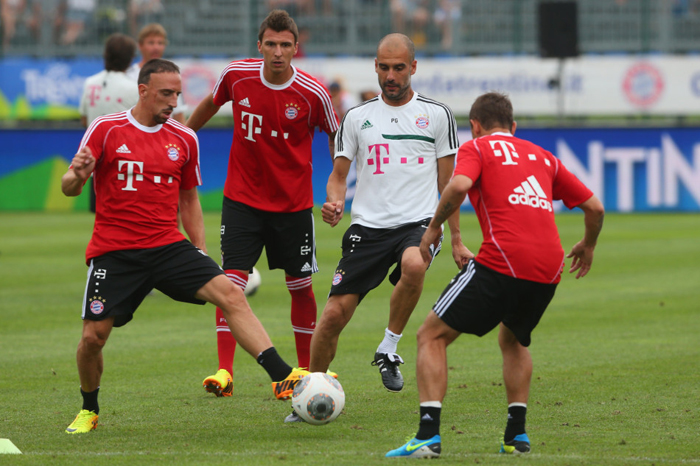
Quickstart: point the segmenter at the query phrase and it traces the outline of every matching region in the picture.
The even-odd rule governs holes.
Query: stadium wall
[[[687,128],[669,129],[590,129],[520,129],[517,134],[546,148],[563,161],[565,165],[602,199],[607,210],[621,212],[674,211],[700,212],[700,130]],[[64,211],[87,210],[88,202],[86,193],[73,199],[62,196],[60,180],[78,146],[83,130],[2,130],[0,136],[0,211]],[[220,209],[231,140],[231,128],[204,129],[199,132],[202,170],[204,184],[199,191],[204,210],[216,211]],[[317,133],[314,143],[314,201],[318,206],[325,201],[325,188],[332,166],[325,134]],[[351,173],[348,194],[350,202],[354,191],[354,178]],[[469,130],[461,129],[459,141],[469,140]]]
[[[591,55],[564,61],[560,76],[557,59],[540,59],[533,56],[446,58],[419,58],[417,72],[413,79],[413,88],[432,98],[449,103],[456,115],[467,115],[474,99],[483,92],[497,90],[510,94],[518,115],[570,117],[611,115],[628,116],[651,115],[700,116],[700,56],[647,55],[597,56]],[[0,61],[0,122],[78,119],[77,110],[84,80],[102,69],[101,59],[91,58],[67,60],[53,59],[7,58]],[[378,91],[373,59],[349,58],[308,58],[295,60],[296,66],[317,76],[327,84],[337,81],[351,94],[357,96],[364,91]],[[183,97],[191,110],[211,91],[221,71],[229,62],[225,59],[175,59],[182,69]],[[226,105],[220,114],[231,114]]]

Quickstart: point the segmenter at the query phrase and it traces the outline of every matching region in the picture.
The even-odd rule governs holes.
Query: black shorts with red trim
[[[419,247],[424,233],[431,219],[429,218],[421,221],[408,224],[393,229],[380,229],[367,227],[357,224],[351,225],[344,235],[342,242],[342,257],[339,262],[333,277],[331,289],[329,295],[344,294],[358,294],[361,301],[367,293],[381,284],[392,266],[397,263],[389,278],[393,285],[397,284],[401,276],[401,270],[400,263],[403,252],[409,247]],[[438,246],[432,249],[433,259],[439,253],[442,242],[442,235]]]
[[[307,277],[318,271],[315,240],[314,219],[312,209],[288,213],[269,212],[260,210],[224,197],[221,224],[221,240],[222,262],[224,270],[251,270],[257,263],[264,247],[266,252],[269,269],[283,269],[288,275],[300,278]]]
[[[100,321],[108,317],[114,317],[114,327],[120,327],[129,322],[138,307],[151,290],[155,288],[175,300],[197,304],[204,304],[205,302],[195,298],[197,291],[215,277],[224,273],[214,260],[186,240],[167,245],[148,249],[113,251],[94,258],[90,262],[83,304],[83,319]]]
[[[501,322],[514,333],[519,342],[524,346],[529,346],[531,341],[531,333],[537,325],[555,293],[557,284],[546,284],[511,277],[497,272],[472,260],[453,278],[434,305],[433,310],[448,326],[460,332],[482,336],[488,333]]]

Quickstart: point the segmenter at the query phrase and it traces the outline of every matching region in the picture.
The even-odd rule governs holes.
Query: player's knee
[[[324,332],[339,333],[348,323],[352,314],[347,312],[341,304],[337,303],[331,303],[330,301],[324,309],[321,318],[317,324],[317,328]]]
[[[421,259],[410,258],[406,259],[402,259],[401,268],[401,275],[404,282],[415,285],[422,283],[426,272],[426,263]]]
[[[105,346],[107,339],[107,337],[95,332],[88,331],[83,333],[80,344],[82,347],[91,352],[96,352],[101,350]]]

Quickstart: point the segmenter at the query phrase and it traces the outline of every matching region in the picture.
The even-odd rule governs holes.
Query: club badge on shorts
[[[93,298],[89,306],[91,313],[95,315],[99,315],[103,312],[105,308],[103,303],[107,301],[101,297],[95,296],[93,296]]]

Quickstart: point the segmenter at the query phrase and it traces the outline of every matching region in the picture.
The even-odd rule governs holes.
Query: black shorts
[[[199,304],[206,303],[195,298],[196,292],[212,279],[224,273],[217,263],[188,241],[184,240],[168,245],[150,249],[114,251],[94,258],[90,261],[84,298],[82,318],[97,321],[114,316],[114,327],[121,327],[131,320],[135,311],[149,292],[155,288],[177,301]]]
[[[460,332],[482,336],[488,333],[501,322],[512,331],[523,346],[529,346],[531,339],[531,332],[536,326],[554,295],[557,284],[546,284],[511,277],[497,272],[472,260],[452,279],[433,307],[434,312],[450,327]]]
[[[312,209],[289,213],[279,213],[262,211],[224,197],[221,224],[221,240],[222,262],[224,270],[251,270],[257,263],[265,247],[269,269],[283,269],[288,275],[299,278],[306,277],[318,271],[315,242],[314,221]]]
[[[335,271],[329,296],[339,294],[359,294],[360,302],[368,292],[380,285],[393,265],[397,264],[390,276],[390,281],[393,285],[397,284],[401,276],[401,270],[400,263],[403,252],[409,247],[419,247],[424,232],[431,219],[426,219],[421,221],[405,225],[392,229],[381,229],[371,228],[356,224],[350,226],[344,235],[342,242],[342,257]],[[442,235],[440,242],[433,252],[433,258],[439,253],[442,241]]]

